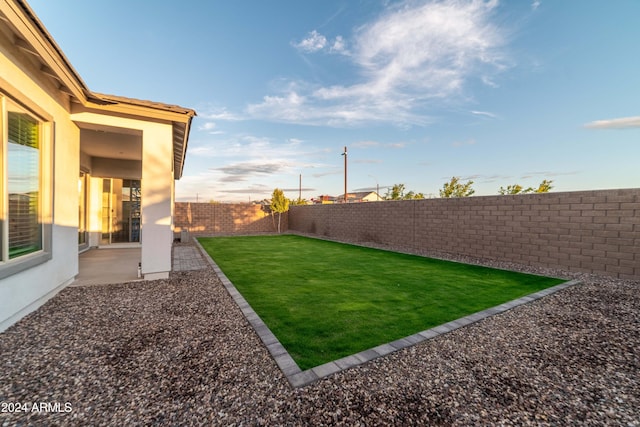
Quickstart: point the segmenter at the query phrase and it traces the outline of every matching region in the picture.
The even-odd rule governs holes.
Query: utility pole
[[[376,201],[380,201],[379,190],[379,183],[377,177],[373,176],[374,175],[369,174],[369,176],[375,179],[376,183]]]
[[[344,156],[344,201],[346,204],[347,200],[347,148],[345,145],[344,150],[345,151],[341,154]]]
[[[298,201],[300,202],[302,200],[301,196],[302,180],[302,175],[300,172],[299,177],[299,197]]]

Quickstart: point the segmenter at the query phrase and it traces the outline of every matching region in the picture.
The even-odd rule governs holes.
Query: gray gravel
[[[0,413],[0,425],[363,425],[593,425],[640,426],[640,283],[557,272],[564,277],[582,278],[583,284],[327,378],[300,389],[292,389],[216,277],[208,270],[173,273],[169,280],[67,288],[48,303],[0,335],[0,404],[24,403],[29,411],[35,403],[60,403],[60,412]],[[70,403],[70,412],[64,412],[64,403]],[[490,263],[499,267],[519,267]]]

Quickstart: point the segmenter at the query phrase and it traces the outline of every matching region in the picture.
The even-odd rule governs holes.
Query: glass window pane
[[[8,160],[8,224],[9,234],[8,238],[10,259],[42,249],[42,228],[40,222],[40,133],[39,124],[36,119],[10,105],[11,109],[8,113],[8,148],[7,152]]]
[[[87,243],[86,224],[86,186],[87,178],[86,173],[80,172],[78,183],[79,201],[79,208],[78,231],[78,243],[81,245]]]

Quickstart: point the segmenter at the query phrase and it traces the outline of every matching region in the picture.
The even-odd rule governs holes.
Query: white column
[[[143,131],[142,157],[141,204],[142,226],[141,233],[141,241],[142,251],[141,255],[142,271],[144,278],[149,280],[167,278],[171,269],[171,251],[173,239],[172,223],[173,159],[173,138],[171,125],[166,124],[148,124]]]

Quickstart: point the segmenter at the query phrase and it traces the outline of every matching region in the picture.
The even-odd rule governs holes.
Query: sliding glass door
[[[141,199],[140,180],[135,180],[112,178],[103,178],[102,203],[102,235],[101,244],[140,242]]]

